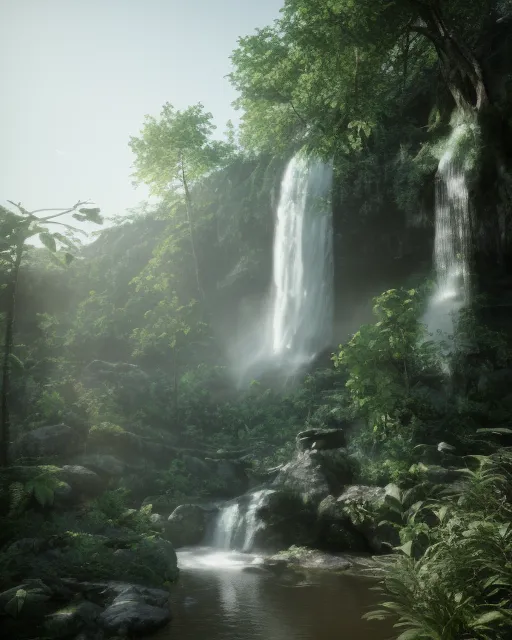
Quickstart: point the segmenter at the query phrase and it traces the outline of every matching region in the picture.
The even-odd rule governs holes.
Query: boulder
[[[152,513],[149,518],[151,525],[153,529],[158,531],[161,533],[165,532],[166,526],[166,519],[160,514],[156,513]]]
[[[102,612],[99,618],[100,625],[110,634],[128,636],[149,634],[165,626],[172,619],[167,597],[166,605],[160,600],[157,605],[153,598],[149,603],[146,594],[138,588],[133,586],[129,586],[115,597],[111,605]]]
[[[351,483],[355,472],[355,460],[348,455],[345,449],[337,449],[333,450],[316,450],[299,452],[293,460],[281,468],[276,478],[272,484],[275,487],[287,488],[301,495],[306,503],[318,504],[331,493],[339,493],[343,487]]]
[[[86,582],[69,579],[64,579],[63,582],[70,591],[90,601],[103,606],[112,603],[114,599],[128,591],[132,592],[135,590],[137,594],[145,603],[158,607],[164,607],[168,606],[169,600],[169,593],[165,590],[137,585],[127,582],[120,581],[98,582]]]
[[[80,437],[80,433],[66,425],[61,424],[38,428],[26,433],[19,439],[15,445],[15,452],[18,457],[36,458],[43,457],[60,457],[73,455],[83,450],[84,442]]]
[[[344,510],[341,504],[337,502],[335,497],[330,495],[321,502],[318,508],[318,542],[322,547],[331,551],[347,551],[360,552],[368,550],[368,545],[363,535],[355,529],[350,519]]]
[[[296,458],[282,467],[271,486],[287,489],[302,496],[305,502],[312,503],[318,503],[330,493],[329,486],[326,478],[322,471],[320,464],[309,452],[304,452],[297,455]]]
[[[170,582],[176,580],[178,576],[177,559],[176,553],[173,546],[170,541],[157,537],[145,538],[131,543],[129,548],[119,548],[114,552],[114,556],[125,564],[142,567],[141,569],[158,576],[159,580]]]
[[[314,544],[317,536],[316,515],[314,508],[310,504],[305,503],[301,495],[287,489],[266,492],[261,503],[258,508],[256,515],[263,525],[257,528],[254,538],[253,548],[259,551],[277,551],[287,548],[291,545],[303,545]]]
[[[387,488],[359,485],[353,485],[346,488],[338,498],[325,503],[320,508],[325,518],[326,514],[334,520],[338,518],[340,522],[346,522],[347,518],[355,531],[359,532],[365,539],[371,551],[377,553],[388,551],[399,544],[399,538],[396,529],[390,525],[380,524],[386,517],[387,513],[386,502]]]
[[[200,544],[202,541],[206,532],[207,525],[212,512],[196,504],[186,504],[178,506],[168,518],[166,529],[166,534],[176,547],[189,546]]]
[[[285,568],[299,567],[305,569],[317,569],[333,571],[345,571],[351,568],[353,564],[347,556],[341,554],[329,553],[315,549],[308,548],[297,546],[293,546],[288,549],[270,558],[266,559],[265,566],[276,561],[285,562],[285,567],[281,569],[281,573]]]
[[[115,456],[108,454],[88,454],[81,456],[75,460],[75,466],[78,465],[82,466],[100,475],[111,477],[118,477],[122,476],[126,468],[125,464]]]
[[[77,465],[64,465],[58,474],[58,477],[71,486],[72,489],[76,496],[86,498],[96,497],[101,491],[105,489],[105,482],[97,473],[83,466]]]
[[[346,440],[344,432],[342,429],[319,429],[311,429],[300,432],[297,436],[297,446],[300,451],[306,451],[312,449],[323,450],[343,448],[346,446]]]

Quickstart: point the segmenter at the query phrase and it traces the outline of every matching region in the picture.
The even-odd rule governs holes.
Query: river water
[[[207,548],[194,548],[177,552],[181,572],[180,579],[173,589],[171,599],[173,619],[170,625],[153,637],[157,640],[386,640],[396,636],[390,624],[362,621],[361,617],[376,601],[377,594],[370,590],[374,583],[365,579],[325,572],[307,572],[293,578],[247,572],[243,569],[255,559],[253,555]]]

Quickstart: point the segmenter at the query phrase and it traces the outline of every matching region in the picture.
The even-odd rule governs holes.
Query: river
[[[366,579],[326,572],[307,572],[292,578],[248,572],[244,570],[255,558],[249,554],[205,548],[195,548],[178,551],[178,559],[181,572],[179,581],[172,590],[171,599],[173,619],[170,625],[153,637],[157,640],[386,640],[396,636],[389,623],[367,622],[360,618],[376,602],[377,594],[370,590],[372,582]]]

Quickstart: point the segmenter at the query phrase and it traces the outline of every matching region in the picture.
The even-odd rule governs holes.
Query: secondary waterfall
[[[299,153],[290,160],[283,177],[277,215],[273,254],[273,288],[269,342],[273,356],[299,366],[308,361],[330,343],[332,329],[333,299],[332,214],[330,203],[330,193],[332,181],[332,166]]]
[[[461,145],[466,140],[471,128],[468,124],[458,124],[454,128],[439,163],[436,179],[435,204],[435,232],[434,261],[436,276],[436,287],[424,319],[431,333],[452,334],[453,330],[454,315],[468,303],[470,294],[470,211],[467,178],[468,165],[467,154],[461,152]]]
[[[263,526],[258,516],[258,509],[263,505],[266,497],[274,491],[265,489],[242,497],[221,508],[214,524],[213,532],[211,536],[212,546],[222,549],[235,549],[246,552],[250,552],[254,544],[257,532]]]

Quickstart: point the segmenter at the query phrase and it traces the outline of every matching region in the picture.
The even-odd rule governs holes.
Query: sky
[[[225,77],[230,71],[230,56],[238,38],[270,23],[279,16],[282,0],[0,0],[0,77],[2,98],[0,102],[0,202],[5,205],[7,199],[22,203],[28,209],[47,207],[67,207],[80,200],[92,199],[107,217],[120,214],[147,198],[147,189],[132,187],[132,153],[128,146],[129,137],[139,133],[145,114],[157,115],[166,101],[180,109],[201,101],[212,114],[220,132],[224,131],[228,118],[236,122],[238,117],[231,104],[237,95]]]

